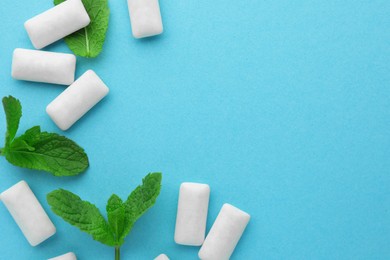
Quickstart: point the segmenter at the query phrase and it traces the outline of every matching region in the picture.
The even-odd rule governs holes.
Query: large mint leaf
[[[10,148],[5,155],[7,160],[13,165],[26,168],[46,171],[51,173],[56,176],[69,176],[76,175],[84,171],[88,168],[89,164],[88,158],[84,150],[73,141],[63,136],[53,133],[41,132],[39,127],[34,127],[26,131],[26,133],[14,140]]]
[[[68,191],[61,189],[52,192],[47,195],[47,200],[53,212],[72,225],[89,234],[96,240],[109,246],[115,246],[115,241],[108,224],[96,206],[86,201],[84,201],[78,196]]]

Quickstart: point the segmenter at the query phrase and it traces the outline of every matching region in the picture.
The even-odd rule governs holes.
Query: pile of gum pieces
[[[87,71],[75,81],[76,58],[74,54],[69,54],[17,48],[13,52],[12,75],[14,79],[64,85],[70,85],[46,107],[46,111],[50,117],[59,128],[64,131],[68,129],[109,93],[109,89],[96,73],[92,70]],[[196,183],[182,183],[180,189],[174,239],[177,244],[192,246],[201,246],[198,258],[206,260],[224,260],[230,258],[249,221],[250,217],[247,213],[229,204],[224,204],[206,238],[205,236],[210,190],[209,185]],[[88,25],[90,20],[81,0],[68,0],[26,21],[24,25],[33,45],[37,49],[41,49]],[[26,182],[21,181],[0,194],[0,198],[32,247],[38,245],[56,233],[56,228]],[[139,38],[157,35],[163,33],[163,28],[158,0],[128,0],[128,4],[133,36]],[[54,260],[77,260],[74,252],[70,252],[50,259]],[[165,254],[161,254],[154,260],[170,260]]]
[[[87,71],[75,81],[76,58],[74,54],[69,54],[18,48],[14,50],[12,65],[12,77],[16,79],[30,81],[64,85],[70,85],[56,98],[47,106],[46,111],[57,126],[63,131],[67,130],[109,93],[109,89],[95,72],[91,70]],[[26,30],[33,45],[37,49],[41,49],[89,25],[90,19],[81,0],[68,0],[26,21],[24,25]],[[133,35],[136,39],[161,34],[163,30],[162,22],[158,0],[128,0],[128,4]]]
[[[250,219],[250,215],[228,203],[224,204],[221,209],[209,232],[206,237],[206,228],[208,211],[210,194],[210,189],[209,185],[199,183],[185,182],[180,185],[174,238],[175,242],[180,245],[191,246],[201,246],[200,250],[198,254],[199,258],[203,260],[229,260],[245,229]],[[153,260],[170,260],[166,254],[161,254]]]
[[[198,254],[199,258],[203,260],[229,260],[243,233],[250,219],[250,215],[247,213],[229,204],[225,203],[222,207],[209,232],[205,239],[207,217],[208,211],[210,192],[210,188],[207,184],[183,182],[180,187],[174,239],[177,244],[189,246],[201,246],[200,250]],[[164,260],[164,258],[156,258],[159,260]]]

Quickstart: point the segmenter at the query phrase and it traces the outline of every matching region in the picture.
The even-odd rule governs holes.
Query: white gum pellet
[[[46,213],[26,182],[25,181],[21,181],[0,194],[0,198],[12,216],[31,246],[36,246],[56,233],[56,229]]]
[[[56,84],[69,85],[74,82],[74,78],[76,65],[76,59],[75,55],[71,54],[60,53],[16,48],[13,53],[12,68],[12,75],[13,79]]]
[[[162,254],[161,254],[155,258],[153,259],[156,260],[168,260],[170,259],[166,256],[168,255]]]
[[[250,215],[243,211],[229,204],[224,204],[214,223],[203,244],[199,252],[199,258],[203,260],[228,260],[232,254],[244,231],[250,219]]]
[[[88,70],[79,78],[48,105],[46,111],[51,118],[60,129],[64,131],[68,129],[85,114],[102,99],[108,94],[109,90],[102,80],[92,70]]]
[[[41,49],[52,43],[53,43],[78,30],[85,27],[90,23],[90,19],[81,1],[82,0],[68,0],[32,18],[26,21],[24,25],[27,32],[33,45],[37,49]]]
[[[160,34],[163,32],[163,28],[162,21],[159,4],[158,0],[128,0],[128,5],[130,17],[133,36],[136,38],[141,38],[148,37]]]
[[[177,244],[193,246],[199,246],[203,243],[205,236],[210,191],[210,187],[206,184],[192,183],[182,183],[180,187],[178,206],[174,239]]]
[[[47,259],[50,260],[77,260],[77,258],[75,254],[72,252],[71,252],[64,254],[53,258]]]

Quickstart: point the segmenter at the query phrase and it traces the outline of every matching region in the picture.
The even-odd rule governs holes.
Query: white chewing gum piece
[[[71,252],[64,254],[53,258],[47,259],[50,260],[77,260],[77,258],[75,254],[72,252]]]
[[[187,182],[181,184],[179,194],[177,215],[176,222],[174,239],[177,244],[193,246],[199,246],[203,243],[205,236],[208,208],[210,193],[210,188],[208,184],[192,183]]]
[[[25,49],[18,48],[13,51],[12,70],[12,75],[13,79],[56,84],[67,85],[71,85],[74,81],[76,64],[76,55],[70,54]]]
[[[160,9],[158,0],[128,0],[128,7],[130,16],[132,32],[135,38],[141,38],[153,36],[163,33],[163,27]]]
[[[47,106],[46,111],[51,118],[60,129],[64,131],[68,129],[85,114],[102,99],[108,94],[109,90],[102,80],[92,70],[88,70],[71,85],[67,88]]]
[[[28,185],[25,181],[21,181],[0,194],[0,198],[12,216],[31,246],[35,246],[41,243],[56,233],[56,229],[34,194]]]
[[[166,256],[168,255],[162,254],[161,254],[155,258],[153,259],[156,260],[168,260],[170,259]]]
[[[90,19],[81,0],[67,0],[62,3],[30,19],[25,22],[24,26],[28,34],[33,45],[37,49],[41,49],[55,42],[76,31],[85,27],[90,23]]]
[[[245,229],[250,219],[250,215],[243,211],[229,204],[224,204],[214,223],[203,244],[200,250],[198,255],[200,259],[205,260],[228,260],[231,256]]]

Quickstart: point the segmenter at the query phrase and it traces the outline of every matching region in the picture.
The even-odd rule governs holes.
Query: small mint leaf
[[[19,100],[11,96],[10,96],[2,98],[2,102],[6,117],[7,128],[5,140],[5,149],[7,150],[15,136],[19,126],[20,119],[22,116],[22,108],[21,104]]]
[[[23,140],[27,142],[32,145],[33,145],[40,140],[41,134],[41,130],[40,126],[35,126],[31,128],[27,130],[26,130],[24,134],[15,139],[15,141],[18,139]]]
[[[124,228],[125,212],[125,207],[122,200],[115,194],[113,194],[108,201],[106,208],[108,218],[108,222],[115,237],[117,244],[118,245],[120,245],[124,242],[120,240]]]
[[[40,140],[41,130],[40,131],[40,126],[34,126],[26,131],[24,134],[14,139],[11,144],[10,149],[10,150],[15,151],[35,151],[35,149],[33,146],[36,142]]]
[[[21,139],[16,139],[11,143],[10,150],[13,151],[31,151],[29,152],[35,151],[35,148],[31,146],[25,141]]]

